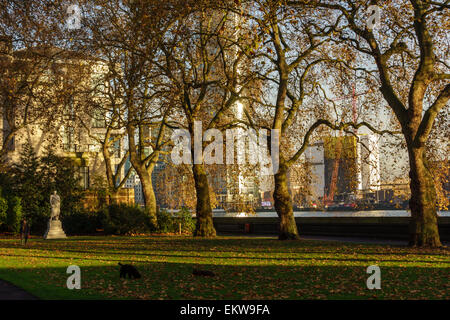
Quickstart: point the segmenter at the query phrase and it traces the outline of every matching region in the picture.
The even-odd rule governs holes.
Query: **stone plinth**
[[[49,220],[47,230],[44,236],[44,239],[60,239],[67,238],[67,237],[64,231],[63,232],[62,224],[60,220]]]

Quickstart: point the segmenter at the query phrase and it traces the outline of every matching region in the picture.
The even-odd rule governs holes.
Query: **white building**
[[[380,190],[380,177],[381,173],[380,166],[380,155],[378,141],[378,137],[374,134],[359,134],[358,153],[358,164],[360,167],[360,177],[359,190],[364,191],[373,191]]]
[[[75,52],[65,50],[55,47],[42,46],[13,51],[11,39],[0,37],[0,61],[5,62],[4,70],[0,70],[6,80],[9,71],[13,70],[18,73],[13,75],[19,80],[25,71],[32,70],[32,77],[27,78],[31,89],[33,83],[38,83],[34,87],[46,89],[34,89],[33,96],[37,96],[32,99],[26,100],[29,95],[23,94],[23,100],[32,101],[27,105],[19,100],[14,107],[14,117],[7,119],[8,110],[4,106],[0,106],[0,138],[2,143],[11,131],[13,122],[18,129],[11,134],[14,134],[9,144],[5,158],[7,164],[17,163],[20,159],[20,155],[25,145],[30,144],[38,156],[43,156],[47,147],[51,147],[55,154],[71,159],[78,172],[82,186],[87,189],[91,187],[94,177],[105,176],[105,164],[99,141],[93,137],[103,138],[106,131],[106,122],[104,114],[94,115],[78,111],[77,101],[85,98],[78,96],[68,88],[64,89],[63,84],[73,84],[77,87],[77,91],[89,91],[103,83],[103,75],[108,72],[108,66],[101,59],[81,55]],[[111,158],[111,165],[117,168],[123,153],[123,145],[120,140],[114,146],[115,153]],[[92,102],[101,103],[106,99],[101,93],[97,93],[90,98]],[[24,114],[36,114],[41,115],[34,120],[23,121]],[[67,94],[67,101],[59,99],[61,94]],[[123,134],[118,130],[114,130],[111,135],[118,135]],[[24,71],[15,67],[22,64]],[[29,109],[28,113],[24,112],[25,106]],[[42,97],[51,97],[46,100]]]
[[[319,141],[307,147],[305,151],[305,157],[306,161],[310,164],[311,172],[310,188],[312,195],[311,200],[316,200],[319,198],[323,198],[324,194],[325,186],[325,174],[324,151],[324,145],[323,141]]]

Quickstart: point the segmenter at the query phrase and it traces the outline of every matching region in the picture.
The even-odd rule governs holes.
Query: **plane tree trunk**
[[[140,179],[143,191],[145,206],[149,215],[149,221],[152,226],[157,227],[157,208],[156,199],[152,183],[152,174],[154,166],[159,156],[159,152],[153,150],[154,160],[147,159],[143,153],[142,145],[139,146],[140,152],[138,153],[136,149],[135,132],[135,127],[129,124],[127,128],[128,132],[128,137],[130,157],[130,161],[133,167]],[[144,138],[140,137],[138,143],[142,144]],[[140,127],[139,133],[142,134]]]
[[[434,181],[431,173],[427,165],[424,147],[419,148],[409,147],[410,173],[410,187],[411,191],[410,206],[411,211],[410,234],[409,246],[439,247],[441,244],[438,229],[436,203],[436,193]]]
[[[299,239],[298,231],[293,212],[293,206],[291,196],[289,192],[288,187],[287,172],[288,168],[280,156],[280,164],[279,171],[275,174],[274,178],[275,182],[275,188],[273,196],[274,198],[274,203],[277,214],[279,218],[279,240],[295,240]]]
[[[150,222],[152,226],[157,226],[157,208],[156,199],[152,183],[151,174],[146,171],[141,175],[139,175],[142,185],[143,192],[146,210],[149,215]]]
[[[196,228],[193,236],[200,237],[216,237],[216,232],[213,224],[212,211],[210,200],[210,194],[206,171],[203,164],[193,164],[193,173],[195,184],[197,204],[196,205]]]

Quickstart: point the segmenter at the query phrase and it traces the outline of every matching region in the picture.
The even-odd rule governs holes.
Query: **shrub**
[[[7,226],[7,214],[8,204],[6,199],[1,196],[1,192],[0,194],[0,225],[4,227],[6,224]]]
[[[20,232],[20,225],[22,217],[22,209],[21,198],[20,198],[16,196],[10,198],[8,206],[7,215],[7,224],[10,231],[16,234]]]
[[[174,220],[170,212],[166,210],[162,209],[157,212],[157,216],[158,226],[157,232],[163,233],[167,233],[176,232],[174,231],[175,229]]]
[[[181,222],[181,231],[187,233],[192,233],[195,228],[195,223],[190,212],[187,208],[184,208],[172,214],[166,210],[160,210],[157,215],[158,223],[158,232],[163,233],[179,233],[179,225]]]
[[[145,211],[136,206],[130,206],[122,204],[112,204],[100,212],[103,227],[106,234],[127,235],[139,233],[144,233],[150,231],[150,227],[149,223],[151,221]]]
[[[181,223],[181,228],[182,232],[189,233],[189,234],[194,232],[195,228],[195,221],[192,217],[192,214],[188,208],[183,208],[174,214],[174,218],[177,224],[177,230],[176,230],[178,233],[178,224]]]
[[[43,235],[47,229],[49,220],[51,215],[51,210],[48,205],[47,207],[36,207],[31,211],[26,212],[24,209],[24,215],[29,223],[30,227],[30,233],[36,235]]]
[[[7,225],[7,215],[8,205],[7,201],[3,196],[3,190],[0,186],[0,228],[2,229],[6,229]]]
[[[81,210],[75,210],[71,212],[67,212],[61,215],[61,218],[65,232],[69,235],[73,235],[94,234],[98,228],[102,228],[101,215],[95,212],[90,212],[85,210],[79,209]]]

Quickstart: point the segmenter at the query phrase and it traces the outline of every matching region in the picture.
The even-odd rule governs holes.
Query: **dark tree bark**
[[[157,227],[157,210],[156,199],[152,183],[152,174],[154,165],[159,157],[159,151],[153,151],[151,155],[152,159],[148,156],[146,157],[143,153],[143,137],[139,133],[139,146],[136,145],[135,132],[135,127],[130,124],[127,126],[128,133],[130,160],[133,167],[140,179],[143,191],[145,206],[149,215],[150,222],[153,226]],[[136,147],[141,151],[137,152]]]
[[[212,210],[210,200],[210,194],[206,171],[203,164],[193,164],[193,173],[195,184],[197,204],[196,205],[196,228],[193,236],[200,237],[216,237],[216,232],[213,223],[212,214]]]
[[[442,245],[440,239],[438,229],[436,206],[436,192],[434,180],[428,167],[425,155],[425,148],[409,148],[410,170],[410,187],[411,191],[410,206],[411,211],[410,234],[409,246],[419,246],[438,247]]]
[[[145,206],[149,215],[150,222],[153,226],[157,226],[157,208],[156,199],[152,183],[151,174],[147,170],[140,174],[139,175],[140,179],[142,183],[143,193],[144,194]]]
[[[293,208],[291,196],[288,189],[287,171],[288,167],[280,161],[280,166],[279,170],[275,175],[275,188],[273,196],[274,199],[276,212],[280,219],[279,230],[279,240],[298,240],[299,236],[293,212]]]

